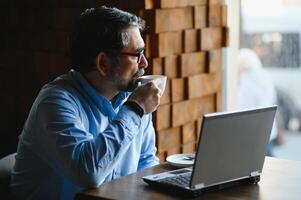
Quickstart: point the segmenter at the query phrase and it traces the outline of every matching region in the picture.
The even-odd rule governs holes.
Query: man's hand
[[[132,93],[128,100],[137,102],[144,110],[144,113],[147,114],[152,112],[156,110],[160,103],[160,99],[161,97],[160,93],[162,92],[160,90],[152,81],[137,87]]]

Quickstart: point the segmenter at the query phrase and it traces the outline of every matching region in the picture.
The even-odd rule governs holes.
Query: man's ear
[[[97,54],[96,57],[95,61],[96,67],[99,72],[102,76],[106,76],[109,70],[109,65],[107,57],[105,53],[103,52],[101,52]]]

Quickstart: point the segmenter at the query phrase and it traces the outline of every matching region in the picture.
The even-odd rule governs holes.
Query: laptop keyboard
[[[181,175],[165,178],[160,180],[159,182],[167,184],[176,185],[182,187],[188,187],[190,182],[191,177],[191,173],[186,173],[188,174]]]

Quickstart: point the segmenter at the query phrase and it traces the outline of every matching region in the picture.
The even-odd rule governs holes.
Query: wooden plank
[[[173,127],[182,125],[190,122],[191,121],[191,117],[190,113],[189,106],[188,107],[189,100],[184,100],[186,101],[183,101],[172,104],[172,125]]]
[[[212,27],[208,28],[205,28],[201,30],[201,50],[208,50],[220,48],[222,47],[223,37],[223,29],[220,27]]]
[[[178,56],[176,55],[169,55],[171,56],[164,57],[163,60],[163,74],[167,76],[169,78],[173,78],[178,77],[179,72],[178,61]]]
[[[208,4],[209,2],[209,5],[224,4],[225,4],[225,0],[209,0]]]
[[[210,95],[204,97],[192,99],[172,104],[172,126],[174,127],[186,124],[193,120],[197,119],[204,114],[209,112],[213,112],[215,109],[215,100],[214,95]]]
[[[184,30],[183,37],[184,37],[183,42],[184,42],[183,46],[184,48],[184,52],[194,52],[198,50],[199,45],[199,36],[198,38],[199,33],[197,32],[200,30],[192,29],[186,29],[188,30]]]
[[[215,111],[215,96],[213,95],[210,95],[199,98],[189,100],[192,102],[188,105],[190,106],[188,110],[190,110],[191,114],[191,120],[196,120],[202,116],[207,113],[210,113]]]
[[[180,58],[180,76],[183,77],[199,74],[205,72],[205,52],[196,52],[194,53],[186,53],[181,55]]]
[[[162,105],[170,103],[171,102],[170,98],[171,94],[170,84],[171,86],[170,81],[170,79],[167,79],[166,83],[165,90],[161,98],[160,106],[161,105]]]
[[[222,47],[226,47],[229,46],[230,41],[230,37],[229,28],[227,27],[223,27],[222,32],[223,35],[222,40]]]
[[[203,5],[207,4],[207,0],[153,0],[156,8],[168,8],[185,7],[190,6]]]
[[[67,44],[67,39],[69,34],[68,31],[56,31],[54,32],[55,38],[55,43],[56,43],[54,52],[64,54],[67,52],[68,48],[66,44]]]
[[[81,13],[81,9],[79,8],[73,7],[75,8],[67,7],[58,7],[54,9],[53,8],[52,19],[52,23],[48,26],[50,26],[54,29],[68,30],[71,28],[74,21],[80,14]]]
[[[57,76],[65,73],[68,72],[67,65],[68,67],[68,62],[65,55],[64,54],[54,53],[49,53],[49,73],[52,77],[56,77]]]
[[[218,4],[214,5],[210,5],[209,8],[208,19],[210,28],[211,27],[218,27],[222,26],[222,5]]]
[[[160,153],[158,153],[158,151],[156,156],[159,158],[160,162],[160,163],[164,163],[166,161],[167,153],[168,152],[164,151]]]
[[[201,134],[201,130],[203,117],[202,115],[201,117],[197,119],[196,123],[197,123],[196,137],[196,141],[199,141],[199,138]]]
[[[159,34],[159,45],[158,56],[161,57],[179,53],[182,53],[183,51],[182,36],[182,32],[169,32],[167,33],[163,33]]]
[[[211,50],[207,52],[209,56],[208,59],[209,65],[208,65],[209,67],[208,72],[211,73],[212,73],[222,70],[222,50],[220,49],[215,49]]]
[[[154,0],[144,0],[144,8],[147,9],[153,9],[155,6]],[[134,2],[137,3],[137,1]]]
[[[149,60],[149,64],[147,68],[146,69],[146,74],[161,75],[163,74],[163,63],[162,58],[150,58]]]
[[[196,121],[192,121],[188,123],[183,125],[181,130],[182,138],[182,142],[183,144],[191,142],[195,142],[196,136],[195,134],[196,130]]]
[[[34,71],[37,78],[37,83],[38,81],[39,86],[41,86],[48,82],[50,79],[50,56],[48,53],[44,52],[35,52],[33,55],[33,66],[35,67],[35,71]],[[22,87],[27,85],[28,88],[28,84],[29,83],[20,86],[22,86]],[[27,89],[30,91],[30,88]],[[41,67],[42,65],[43,67],[43,68]],[[28,73],[27,71],[26,73]],[[22,72],[23,74],[23,71]],[[24,77],[24,74],[23,75]]]
[[[33,53],[19,51],[11,49],[9,50],[4,51],[2,48],[0,51],[0,69],[2,70],[13,71],[16,73],[17,69],[18,71],[20,67],[18,68],[19,65],[24,65],[24,60],[27,60],[26,65],[26,70],[28,71],[27,67],[28,68],[33,67],[32,60],[33,60],[31,56],[29,56]],[[30,60],[31,60],[31,62],[27,62]],[[20,74],[21,76],[23,75],[21,74]],[[19,59],[14,59],[17,58]]]
[[[159,106],[154,114],[154,126],[157,131],[171,127],[171,106],[168,104],[164,104],[166,105],[161,105]]]
[[[1,92],[0,105],[0,109],[2,114],[4,114],[4,112],[16,112],[17,108],[16,103],[17,105],[16,97],[17,93],[19,96],[19,91],[16,90],[17,86],[17,73],[15,68],[15,70],[9,69],[5,69],[1,68],[2,66],[0,65],[0,88]],[[3,115],[3,119],[7,116]],[[27,85],[30,83],[28,82],[25,84]],[[7,126],[8,124],[3,124],[5,125]],[[3,121],[2,120],[2,125],[3,123]]]
[[[151,52],[145,55],[153,57],[163,57],[175,54],[178,54],[183,52],[183,44],[182,31],[175,31],[171,32],[167,32],[155,34],[146,34],[146,38],[147,42],[145,43],[149,45],[150,46],[146,48]]]
[[[185,93],[185,82],[184,78],[175,78],[177,79],[172,79],[171,82],[171,101],[174,102],[178,102],[184,100],[186,96]]]
[[[145,19],[148,23],[148,27],[147,32],[156,33],[172,31],[179,31],[185,29],[193,28],[193,8],[191,7],[182,7],[182,8],[160,9],[149,10],[145,10],[144,17]],[[176,19],[175,21],[175,17],[176,15]]]
[[[203,28],[205,28],[207,25],[207,10],[206,6],[195,6],[194,9],[194,28],[198,29]]]
[[[170,150],[181,146],[181,132],[180,127],[174,127],[176,128],[172,128],[163,130],[157,132],[157,146],[159,154],[161,152],[162,152]]]
[[[153,48],[158,48],[158,44],[156,44],[156,42],[158,43],[158,37],[153,36],[149,34],[145,34],[145,36],[143,33],[144,37],[143,37],[145,44],[145,49],[144,54],[146,58],[153,59],[151,58],[156,56],[153,56]],[[157,41],[152,41],[156,39],[157,39]]]
[[[196,149],[196,143],[195,142],[191,142],[189,143],[183,144],[182,147],[182,152],[185,153],[195,153]]]
[[[220,91],[215,94],[216,100],[216,111],[219,112],[223,111],[223,98],[222,91]]]
[[[228,17],[228,10],[227,5],[222,5],[222,26],[225,27],[227,26],[228,22],[227,23]]]
[[[175,147],[168,150],[167,152],[167,156],[173,155],[174,154],[178,154],[182,152],[181,149],[180,145],[179,147]]]
[[[205,96],[211,94],[213,94],[218,91],[221,91],[222,87],[222,80],[223,82],[222,72],[220,71],[215,73],[205,74],[205,73],[193,76],[188,77],[188,98],[195,98]]]
[[[154,1],[155,0],[138,0],[140,1],[134,0],[121,0],[123,1],[117,0],[100,0],[102,1],[96,0],[80,0],[81,1],[86,3],[84,4],[88,4],[86,2],[92,1],[89,6],[80,5],[78,6],[87,7],[91,7],[95,6],[99,4],[108,6],[113,7],[117,7],[121,9],[125,10],[129,12],[137,14],[133,11],[136,11],[140,9],[151,9],[155,8]],[[71,5],[65,5],[69,7],[75,6],[74,5],[74,3],[78,1],[78,0],[77,1],[67,0],[73,3],[68,3]],[[64,1],[57,1],[60,2],[66,2],[66,0],[62,0]]]

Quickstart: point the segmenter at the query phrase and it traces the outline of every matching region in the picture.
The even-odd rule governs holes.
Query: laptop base
[[[174,194],[180,195],[184,197],[196,197],[200,195],[208,192],[220,190],[228,188],[235,186],[243,185],[250,184],[248,185],[253,185],[257,184],[260,180],[260,176],[253,176],[255,177],[251,177],[239,180],[221,184],[208,187],[196,190],[188,189],[174,185],[164,184],[159,183],[161,182],[154,181],[147,179],[143,179],[145,182],[157,189]],[[176,187],[177,189],[174,188]]]

